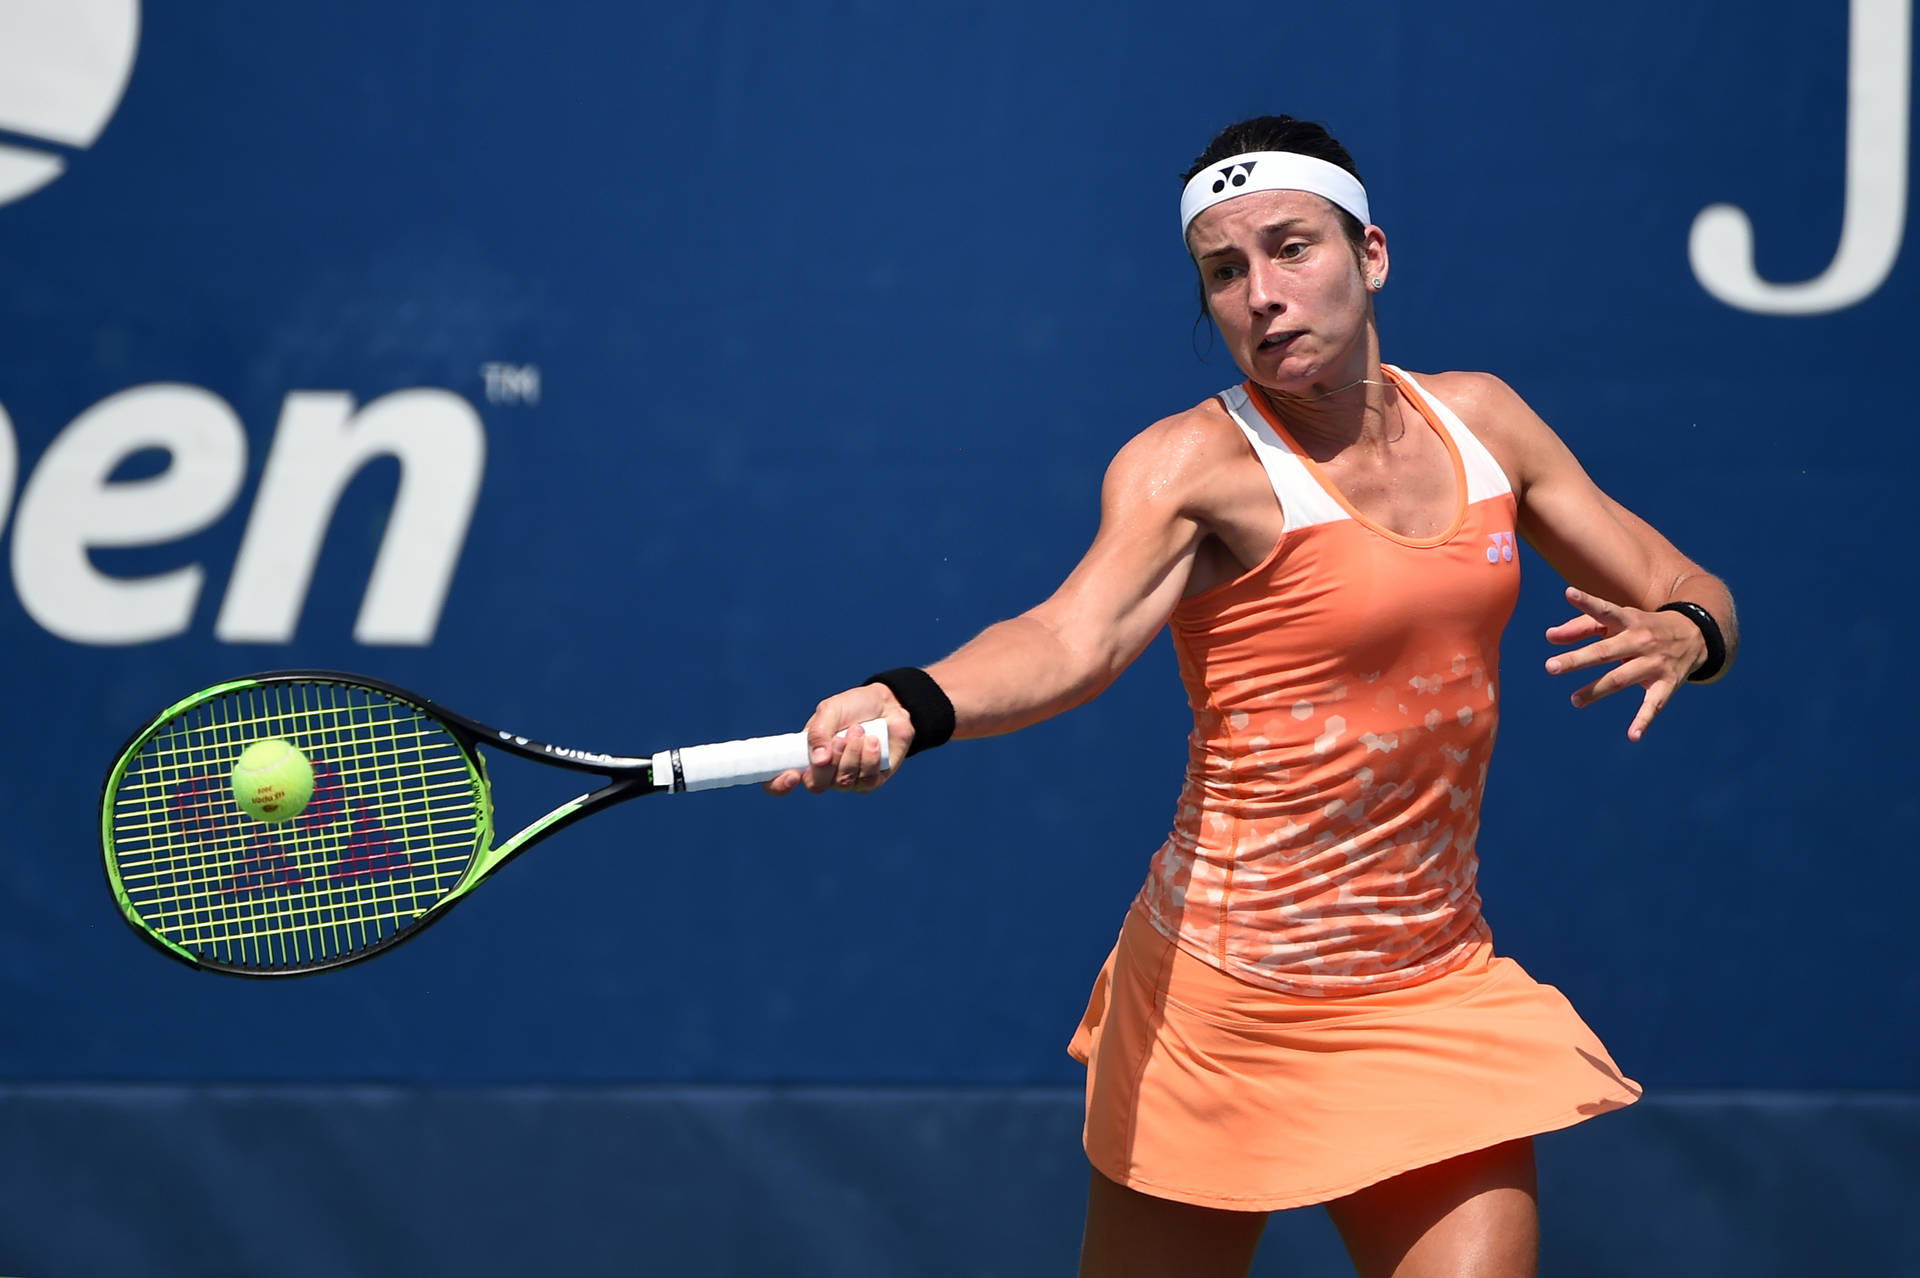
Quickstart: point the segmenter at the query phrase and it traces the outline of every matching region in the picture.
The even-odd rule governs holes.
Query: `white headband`
[[[1237,155],[1204,168],[1187,183],[1181,201],[1182,237],[1196,216],[1213,205],[1253,192],[1295,190],[1320,195],[1356,217],[1364,225],[1370,224],[1369,207],[1364,187],[1355,177],[1333,163],[1291,152],[1254,152]]]

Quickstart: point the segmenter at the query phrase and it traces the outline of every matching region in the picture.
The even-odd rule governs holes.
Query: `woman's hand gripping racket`
[[[759,783],[809,764],[804,733],[692,746],[633,758],[561,748],[488,727],[398,687],[354,674],[288,670],[211,686],[171,706],[129,740],[106,777],[100,818],[106,875],[125,919],[161,952],[200,969],[250,976],[298,975],[340,966],[376,955],[422,930],[522,850],[587,816],[634,797]],[[601,777],[608,783],[549,812],[502,842],[494,843],[492,795],[480,746]],[[878,719],[861,727],[881,745],[882,768],[890,766],[886,724]]]

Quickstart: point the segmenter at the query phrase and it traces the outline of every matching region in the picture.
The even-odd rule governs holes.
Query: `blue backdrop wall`
[[[532,736],[615,752],[797,727],[817,698],[876,668],[931,659],[1048,593],[1092,536],[1101,469],[1130,434],[1237,379],[1197,312],[1174,218],[1181,171],[1223,122],[1274,110],[1325,120],[1355,153],[1394,256],[1381,311],[1386,357],[1410,368],[1498,371],[1559,429],[1601,484],[1733,584],[1748,642],[1732,680],[1682,694],[1643,744],[1626,742],[1626,699],[1575,712],[1542,668],[1559,585],[1535,557],[1506,647],[1506,719],[1481,840],[1485,898],[1500,946],[1568,993],[1664,1110],[1562,1138],[1570,1198],[1677,1149],[1707,1152],[1680,1185],[1625,1210],[1665,1215],[1665,1238],[1603,1272],[1683,1264],[1675,1237],[1732,1237],[1794,1200],[1813,1233],[1920,1189],[1918,978],[1905,933],[1916,819],[1915,690],[1896,646],[1920,618],[1901,548],[1917,450],[1904,376],[1920,323],[1908,230],[1911,0],[1540,6],[1333,3],[1309,14],[1244,4],[694,5],[342,0],[319,11],[213,1],[27,0],[0,6],[0,497],[10,580],[0,584],[11,734],[0,750],[11,837],[0,863],[0,1113],[9,1127],[0,1270],[107,1272],[54,1202],[104,1189],[141,1123],[189,1162],[246,1170],[290,1159],[254,1122],[348,1144],[356,1124],[395,1124],[444,1161],[373,1170],[463,1194],[484,1153],[597,1178],[645,1175],[593,1133],[666,1122],[717,1187],[672,1211],[697,1258],[742,1169],[811,1226],[767,1238],[790,1272],[936,1271],[961,1243],[886,1234],[928,1194],[1006,1224],[1005,1177],[1069,1257],[1080,1192],[1066,1035],[1173,808],[1188,720],[1164,641],[1094,705],[1021,734],[932,754],[870,800],[705,796],[626,809],[540,849],[419,941],[374,964],[294,984],[221,981],[159,960],[118,923],[98,869],[99,778],[124,736],[180,694],[229,674],[294,665],[363,669]],[[157,1272],[379,1272],[374,1260],[249,1260],[244,1211],[194,1197],[218,1242],[197,1260],[164,1233],[178,1206],[133,1204],[122,1241]],[[942,1176],[887,1205],[903,1171],[847,1135],[909,1103]],[[1892,1130],[1871,1189],[1721,1175],[1712,1166],[1845,1164]],[[509,826],[578,787],[508,767],[499,787]],[[1631,1244],[1595,1225],[1619,1208],[1566,1208],[1565,1257]],[[1883,1225],[1858,1245],[1882,1267],[1914,1257],[1912,1226]],[[1023,1272],[993,1230],[960,1232],[985,1272]],[[580,1240],[576,1273],[636,1254],[618,1231]],[[1773,1145],[1716,1146],[1799,1097]],[[760,1100],[827,1126],[771,1137]],[[598,1119],[515,1117],[557,1095]],[[673,1114],[759,1139],[691,1139]],[[745,1242],[710,1271],[767,1272]],[[472,1273],[512,1251],[496,1239],[464,1256]]]

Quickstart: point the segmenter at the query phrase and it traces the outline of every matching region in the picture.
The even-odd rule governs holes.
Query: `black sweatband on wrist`
[[[862,685],[878,683],[888,688],[908,714],[914,729],[913,740],[906,757],[940,746],[950,740],[956,725],[955,711],[950,700],[934,679],[922,668],[904,667],[873,674]]]
[[[1727,653],[1724,638],[1716,621],[1702,605],[1687,601],[1676,601],[1661,605],[1658,611],[1675,611],[1694,623],[1700,631],[1706,644],[1707,654],[1700,666],[1687,676],[1688,681],[1703,682],[1712,678],[1720,672],[1725,664]]]

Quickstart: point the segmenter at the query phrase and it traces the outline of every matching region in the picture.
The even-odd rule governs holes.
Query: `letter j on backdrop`
[[[1769,315],[1812,315],[1844,309],[1866,299],[1886,281],[1899,255],[1906,216],[1911,75],[1912,0],[1852,0],[1849,33],[1847,128],[1842,226],[1838,248],[1829,266],[1813,280],[1783,284],[1762,279],[1756,270],[1753,221],[1743,209],[1723,202],[1700,211],[1689,236],[1689,256],[1694,273],[1707,292],[1730,307]]]

